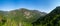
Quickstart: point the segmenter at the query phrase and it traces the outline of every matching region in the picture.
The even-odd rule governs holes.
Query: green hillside
[[[0,26],[34,26],[30,23],[34,22],[39,18],[46,15],[46,13],[40,12],[36,10],[29,10],[24,8],[20,8],[22,9],[18,9],[9,11],[0,11],[1,12],[0,15],[1,17],[0,18],[1,22],[0,20]]]
[[[57,7],[48,14],[45,16],[40,18],[35,22],[31,23],[35,26],[60,26],[60,6]]]

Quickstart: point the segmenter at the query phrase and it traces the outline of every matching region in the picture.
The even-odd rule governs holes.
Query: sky
[[[49,13],[50,12],[55,8],[58,6],[60,6],[60,0],[0,0],[0,10],[7,11],[18,9],[22,8],[26,8],[32,10],[37,10],[43,12]]]

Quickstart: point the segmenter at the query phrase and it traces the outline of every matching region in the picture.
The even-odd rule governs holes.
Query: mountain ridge
[[[35,22],[31,23],[35,26],[60,26],[59,23],[60,25],[60,6],[57,7],[48,14],[42,18],[40,18]]]
[[[24,24],[27,24],[25,25],[26,26],[26,25],[30,25],[31,26],[32,24],[31,23],[35,21],[40,17],[47,14],[46,13],[43,13],[36,10],[29,10],[25,8],[22,8],[22,9],[16,9],[16,10],[12,10],[12,11],[6,11],[7,12],[3,11],[4,16],[3,17],[6,20],[6,23],[5,23],[6,25],[5,26],[9,26],[9,25],[11,26],[10,24],[12,23],[15,23],[17,26],[24,25]],[[9,22],[7,23],[7,22]],[[13,25],[15,25],[13,24]],[[43,15],[42,15],[43,14]],[[16,22],[16,23],[15,22]]]

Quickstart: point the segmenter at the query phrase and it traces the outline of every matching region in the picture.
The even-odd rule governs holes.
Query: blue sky
[[[7,11],[13,10],[21,8],[26,8],[32,10],[37,10],[48,13],[54,9],[55,7],[60,6],[60,0],[0,0],[0,10]]]

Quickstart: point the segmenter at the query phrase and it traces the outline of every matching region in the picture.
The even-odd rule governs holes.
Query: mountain
[[[36,21],[32,23],[34,26],[60,26],[60,6],[57,7],[48,14],[43,17],[40,18]]]
[[[9,17],[12,18],[17,21],[21,21],[19,20],[26,22],[31,22],[31,23],[35,21],[42,16],[44,16],[41,14],[44,14],[45,16],[45,14],[36,10],[31,10],[33,11],[23,8],[22,7],[19,11],[19,9],[15,10],[9,12]]]
[[[38,11],[36,10],[29,10],[25,8],[22,8],[18,9],[9,11],[5,11],[1,12],[4,14],[2,15],[4,20],[2,20],[6,23],[2,26],[32,26],[32,24],[30,23],[34,22],[39,18],[46,15],[48,13]],[[0,24],[0,26],[1,26],[1,25]]]

